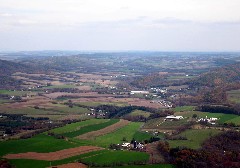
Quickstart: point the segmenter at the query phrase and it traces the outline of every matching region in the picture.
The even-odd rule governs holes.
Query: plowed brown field
[[[70,164],[65,164],[57,166],[50,167],[53,168],[87,168],[87,165],[85,165],[81,163],[68,163]]]
[[[81,146],[81,147],[66,149],[54,152],[46,153],[28,152],[26,153],[10,154],[7,155],[3,157],[5,158],[10,159],[25,159],[42,160],[51,161],[64,159],[67,158],[78,155],[90,152],[104,149],[104,148],[92,146]]]
[[[96,131],[89,132],[85,134],[78,136],[79,139],[94,139],[96,137],[107,134],[113,132],[118,129],[127,125],[130,121],[124,120],[121,119],[120,121],[114,124],[100,130]]]

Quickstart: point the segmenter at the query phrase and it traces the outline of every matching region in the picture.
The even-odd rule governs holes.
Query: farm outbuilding
[[[167,120],[178,120],[183,119],[183,116],[177,116],[172,115],[168,116],[164,119]]]

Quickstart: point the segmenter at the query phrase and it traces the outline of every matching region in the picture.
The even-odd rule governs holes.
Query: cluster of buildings
[[[157,103],[158,103],[165,107],[170,108],[172,107],[172,103],[168,101],[162,100],[158,100]]]
[[[212,125],[215,125],[217,120],[218,120],[218,118],[214,118],[214,117],[209,118],[206,116],[205,118],[201,118],[196,121],[201,122],[206,122]]]
[[[145,147],[144,144],[140,143],[136,141],[130,143],[129,142],[125,142],[121,144],[118,144],[117,143],[118,147],[119,145],[122,150],[125,149],[132,150],[130,149],[144,150]]]
[[[155,88],[151,88],[152,93],[153,92],[162,93],[164,93],[162,94],[167,93],[167,89]]]
[[[101,110],[98,110],[98,112],[95,111],[95,109],[90,109],[91,111],[91,113],[85,113],[85,115],[99,117],[105,117],[108,112],[105,112]]]

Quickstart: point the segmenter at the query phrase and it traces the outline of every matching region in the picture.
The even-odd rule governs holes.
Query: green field
[[[144,163],[148,161],[149,157],[150,156],[146,153],[142,152],[124,151],[110,151],[105,153],[89,157],[83,158],[82,157],[81,162],[89,165],[98,166],[111,166],[111,167],[118,164],[131,164],[139,162],[140,163]]]
[[[43,153],[52,152],[64,149],[81,146],[84,145],[79,141],[74,142],[70,141],[65,141],[62,139],[57,139],[53,137],[42,134],[40,134],[28,139],[12,140],[0,142],[0,156],[2,156],[9,153],[14,153],[33,152],[41,152]]]
[[[146,118],[150,116],[151,113],[149,112],[144,111],[140,110],[135,110],[133,111],[129,114],[127,115],[132,116],[142,116],[146,117]]]
[[[240,124],[240,116],[232,114],[215,113],[205,112],[194,111],[190,112],[179,112],[174,114],[177,115],[182,115],[184,117],[192,117],[193,114],[197,114],[198,118],[199,117],[205,118],[207,116],[209,118],[213,117],[215,118],[219,118],[218,123],[222,124],[224,123],[228,123],[232,122],[238,125]]]
[[[169,143],[171,148],[177,147],[180,146],[184,146],[189,148],[196,149],[200,148],[202,143],[207,139],[221,132],[221,131],[214,129],[200,129],[196,130],[194,129],[190,129],[192,130],[187,130],[179,134],[180,135],[188,138],[186,139],[188,140],[168,140]]]
[[[136,132],[138,132],[140,128],[140,127],[143,123],[132,122],[127,125],[126,126],[119,129],[114,132],[101,136],[97,137],[96,139],[91,141],[91,143],[92,143],[99,146],[105,147],[109,147],[110,144],[117,144],[122,142],[123,138],[124,138],[129,142],[134,138],[140,138],[139,140],[148,139],[149,137],[149,135],[147,134],[137,135]],[[135,139],[137,140],[139,139]],[[135,137],[134,136],[135,134]]]
[[[133,136],[134,139],[138,141],[142,141],[150,139],[152,136],[150,133],[140,132],[142,131],[139,131],[135,132],[135,134]]]
[[[231,90],[233,91],[228,91],[227,94],[228,100],[236,103],[240,103],[240,90]]]
[[[6,94],[12,96],[22,96],[27,94],[31,95],[35,95],[35,93],[30,91],[19,91],[5,90],[0,90],[0,94]]]
[[[173,109],[175,113],[176,112],[187,111],[193,111],[195,108],[195,106],[179,106],[177,107],[176,107]]]
[[[60,134],[64,133],[71,132],[78,130],[82,127],[96,124],[103,123],[109,121],[108,119],[91,119],[89,120],[73,123],[65,125],[67,126],[56,128],[51,130],[51,132],[54,132],[56,134]]]
[[[236,117],[232,119],[226,121],[226,123],[235,123],[236,125],[240,125],[240,116],[239,116],[237,117]]]
[[[70,137],[71,138],[76,137],[83,134],[93,131],[96,131],[102,129],[118,122],[120,120],[118,119],[113,119],[111,120],[110,120],[106,122],[96,124],[92,125],[90,125],[82,127],[78,130],[70,132],[67,132],[60,135],[62,135],[66,137]]]

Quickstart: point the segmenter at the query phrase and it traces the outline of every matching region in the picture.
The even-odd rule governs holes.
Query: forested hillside
[[[30,72],[32,71],[30,67],[26,65],[19,63],[17,63],[9,61],[4,60],[0,60],[0,89],[10,89],[18,87],[22,82],[20,80],[16,80],[11,77],[11,73],[12,74],[16,72]]]
[[[17,63],[9,61],[4,60],[0,60],[0,75],[7,75],[17,72],[22,72],[26,71],[30,69],[30,67],[28,67],[28,66],[21,63]]]
[[[231,65],[230,65],[215,69],[201,75],[200,76],[199,78],[195,79],[190,82],[192,85],[199,86],[206,86],[213,87],[228,84],[233,83],[240,82],[240,63],[235,64]]]

